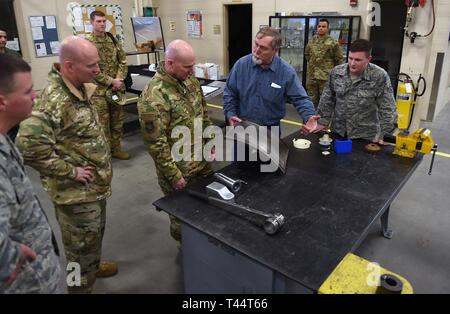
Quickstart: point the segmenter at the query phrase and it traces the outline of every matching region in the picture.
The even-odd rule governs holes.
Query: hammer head
[[[276,233],[284,224],[285,220],[284,216],[282,214],[276,213],[265,220],[264,227],[264,229],[266,233],[271,235]]]

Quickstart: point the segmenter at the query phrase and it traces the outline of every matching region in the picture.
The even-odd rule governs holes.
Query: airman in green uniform
[[[329,76],[331,70],[336,66],[343,63],[343,57],[341,49],[337,41],[328,35],[329,22],[325,19],[320,19],[317,28],[317,34],[308,43],[305,50],[305,56],[307,63],[307,80],[306,85],[307,91],[310,96],[315,107],[317,108],[324,86]]]
[[[111,148],[112,157],[120,159],[129,159],[129,154],[123,151],[121,147],[121,140],[123,136],[123,127],[124,117],[123,102],[125,91],[125,87],[123,81],[127,74],[126,55],[121,45],[113,35],[105,31],[106,23],[106,18],[104,13],[100,11],[93,11],[90,15],[92,27],[92,33],[85,37],[96,46],[100,59],[99,64],[100,72],[95,79],[95,82],[98,86],[93,95],[92,101],[98,112],[101,124],[109,141]]]

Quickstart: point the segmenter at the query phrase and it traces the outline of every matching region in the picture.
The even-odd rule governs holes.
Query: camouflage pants
[[[308,79],[307,82],[306,86],[308,94],[311,98],[315,108],[317,108],[320,100],[321,95],[323,91],[326,81],[322,80]]]
[[[106,209],[106,200],[102,200],[94,202],[82,204],[66,205],[59,205],[55,204],[56,217],[60,226],[66,257],[67,263],[74,262],[80,264],[81,276],[81,286],[68,287],[69,293],[92,293],[93,287],[96,280],[96,272],[98,271],[101,255],[102,241],[105,229]]]
[[[123,132],[124,112],[123,107],[119,105],[113,104],[107,101],[105,96],[94,96],[92,99],[92,103],[95,107],[97,111],[99,117],[100,123],[104,129],[105,135],[110,145],[112,152],[121,151],[121,140],[123,136]]]
[[[173,239],[181,243],[181,225],[179,220],[174,216],[169,214],[170,224],[170,233]],[[190,180],[197,176],[205,177],[213,173],[213,170],[208,162],[202,169],[198,171],[194,174],[188,177],[185,177],[185,180],[189,181]],[[173,192],[174,190],[172,186],[168,181],[163,178],[158,178],[159,184],[164,194],[167,195]]]

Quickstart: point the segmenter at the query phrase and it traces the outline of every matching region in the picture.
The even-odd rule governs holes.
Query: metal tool
[[[279,213],[271,214],[266,213],[258,210],[252,209],[243,205],[233,203],[192,190],[189,190],[188,193],[192,196],[196,197],[205,201],[234,215],[238,216],[247,220],[263,228],[266,233],[271,235],[276,233],[285,224],[285,219],[283,215]]]
[[[245,120],[243,120],[238,123],[232,128],[227,129],[226,136],[225,134],[226,139],[243,143],[247,145],[252,149],[258,150],[259,154],[264,156],[267,161],[269,160],[279,168],[282,173],[286,173],[288,156],[289,152],[289,147],[285,144],[283,140],[277,137],[272,139],[271,128],[263,128],[259,125],[253,122]],[[261,141],[263,129],[265,132],[265,141]],[[272,150],[272,145],[273,145],[279,149]],[[276,143],[272,144],[273,139]],[[239,132],[239,127],[242,127]],[[250,131],[255,129],[255,132]]]
[[[238,192],[241,188],[242,184],[247,184],[248,183],[244,181],[239,179],[233,179],[227,176],[222,173],[214,173],[214,177],[220,182],[224,184],[226,186],[234,193]]]
[[[233,201],[234,199],[234,194],[229,191],[227,187],[222,184],[217,182],[214,182],[206,186],[207,196],[217,197],[226,201]]]
[[[385,142],[395,144],[395,148],[393,154],[410,158],[414,158],[418,153],[427,154],[432,152],[432,158],[428,174],[430,175],[433,167],[435,154],[438,146],[434,142],[431,136],[431,131],[425,128],[421,128],[411,134],[404,132],[398,133],[395,137],[391,136],[385,136],[384,139]]]

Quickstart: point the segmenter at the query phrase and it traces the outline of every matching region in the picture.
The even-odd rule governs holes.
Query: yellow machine
[[[400,133],[396,136],[394,154],[405,157],[414,158],[417,154],[419,152],[423,154],[428,154],[435,150],[435,145],[433,140],[431,136],[431,131],[425,128],[421,128],[411,134]]]
[[[425,128],[421,128],[410,134],[406,131],[402,131],[395,136],[395,137],[388,135],[384,137],[385,143],[395,146],[393,153],[397,155],[410,158],[414,158],[418,153],[426,154],[433,153],[429,171],[429,176],[431,173],[435,156],[437,150],[437,146],[431,136],[431,131]]]

